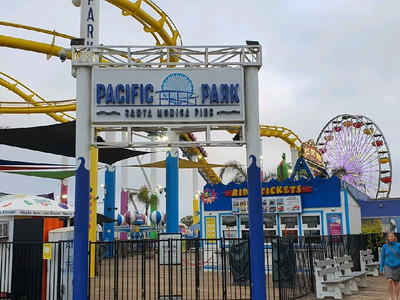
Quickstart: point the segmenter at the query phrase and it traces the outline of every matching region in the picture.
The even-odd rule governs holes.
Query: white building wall
[[[353,234],[357,234],[361,233],[361,209],[360,205],[356,202],[352,195],[346,191],[343,192],[347,193],[348,199],[349,213],[349,217],[350,233]]]

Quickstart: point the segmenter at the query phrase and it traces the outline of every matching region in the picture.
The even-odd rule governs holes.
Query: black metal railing
[[[250,288],[251,276],[249,259],[251,250],[247,239],[191,239],[168,238],[156,240],[150,239],[91,243],[89,250],[89,266],[88,299],[98,300],[118,299],[251,299],[251,292]],[[355,270],[360,270],[359,250],[371,249],[378,260],[378,248],[384,242],[381,235],[362,235],[295,237],[269,237],[265,239],[265,276],[268,300],[279,299],[294,299],[315,291],[314,278],[314,264],[316,260],[348,254],[352,256]],[[55,242],[34,242],[24,243],[0,242],[0,299],[72,299],[73,251],[73,241],[59,241]]]
[[[30,299],[34,300],[49,299],[69,299],[65,297],[72,293],[73,255],[72,241],[58,241],[56,242],[0,242],[0,299]]]

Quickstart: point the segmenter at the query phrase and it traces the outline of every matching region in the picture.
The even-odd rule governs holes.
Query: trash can
[[[234,241],[230,246],[229,258],[230,266],[231,271],[234,283],[240,283],[242,284],[250,282],[250,265],[249,248],[248,241]]]

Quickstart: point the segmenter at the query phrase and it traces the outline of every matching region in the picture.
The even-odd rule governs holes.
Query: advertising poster
[[[382,232],[391,232],[396,233],[400,232],[400,218],[398,217],[386,217],[382,218]]]
[[[248,214],[248,199],[246,198],[234,198],[236,199],[232,199],[232,208],[233,214]]]
[[[206,234],[206,239],[216,239],[216,218],[214,217],[207,217],[205,218]],[[215,243],[215,241],[211,241],[210,243]]]
[[[263,212],[268,213],[302,213],[301,198],[300,196],[281,196],[279,197],[262,197]]]
[[[333,213],[327,215],[328,225],[329,234],[332,235],[342,235],[342,229],[341,218],[341,214],[333,214]]]

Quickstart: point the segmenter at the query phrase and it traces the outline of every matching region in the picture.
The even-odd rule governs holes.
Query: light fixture
[[[379,208],[383,208],[385,206],[383,204],[379,204],[378,206]]]
[[[85,39],[83,38],[73,38],[72,40],[71,38],[70,45],[73,46],[83,46],[85,43]]]
[[[260,45],[258,41],[254,41],[246,40],[246,45],[253,46],[255,46]]]
[[[331,208],[332,211],[335,211],[335,208]]]
[[[60,197],[63,199],[69,198],[68,197],[68,195],[66,194],[64,194]]]
[[[102,182],[101,187],[102,187],[104,191],[104,195],[108,194],[107,193],[106,185],[103,183]]]

